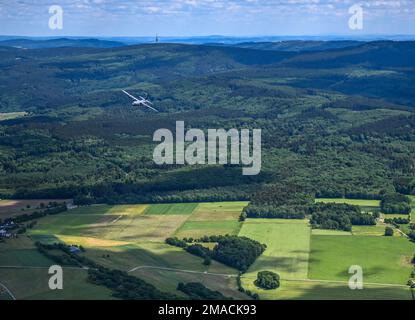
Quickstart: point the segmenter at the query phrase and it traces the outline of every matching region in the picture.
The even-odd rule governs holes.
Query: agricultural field
[[[25,245],[31,244],[28,250],[24,245],[20,251],[0,251],[0,260],[2,265],[11,265],[26,266],[31,262],[44,267],[52,264],[49,260],[40,255],[33,246],[34,241],[49,243],[61,242],[83,246],[87,251],[81,254],[108,268],[123,270],[139,277],[168,292],[183,296],[176,288],[179,282],[199,281],[209,288],[220,291],[227,296],[242,299],[248,297],[236,290],[236,270],[214,261],[210,266],[204,266],[202,258],[187,253],[181,249],[164,244],[164,240],[176,233],[190,220],[187,229],[193,232],[192,223],[200,223],[203,229],[213,234],[220,233],[220,228],[214,229],[222,223],[232,228],[239,227],[238,219],[245,202],[226,202],[222,203],[204,203],[137,205],[97,205],[76,208],[60,214],[48,216],[38,220],[37,226],[29,231],[25,241]],[[34,299],[45,296],[43,288],[39,288],[29,295],[20,294],[18,280],[8,283],[8,287],[21,298]],[[77,288],[86,278],[86,271],[74,270],[72,274],[78,273],[78,279],[73,288]],[[5,277],[11,270],[0,268]],[[30,274],[32,269],[23,269],[19,272]],[[90,295],[102,298],[100,294]],[[0,274],[0,283],[4,279]],[[85,298],[90,292],[86,291]]]
[[[262,299],[410,299],[410,293],[405,284],[412,269],[410,261],[415,252],[415,245],[395,232],[395,237],[383,237],[385,225],[369,226],[353,226],[352,232],[329,230],[311,229],[308,220],[282,219],[247,219],[243,222],[239,221],[239,215],[248,202],[214,202],[206,203],[148,204],[126,205],[94,205],[72,209],[66,212],[38,219],[36,226],[17,239],[12,239],[0,244],[0,266],[21,266],[16,269],[0,268],[0,281],[19,299],[78,299],[111,299],[111,292],[105,288],[87,283],[85,270],[64,268],[67,287],[57,295],[47,289],[47,268],[53,263],[38,252],[34,246],[35,241],[46,243],[63,242],[67,244],[81,245],[87,250],[80,254],[106,267],[125,271],[154,285],[159,289],[185,298],[184,294],[176,289],[178,283],[196,281],[235,299],[245,299],[250,298],[237,290],[236,276],[238,271],[215,261],[209,266],[204,265],[202,258],[189,254],[182,249],[165,244],[164,240],[170,236],[199,238],[205,235],[232,234],[251,238],[267,245],[267,249],[251,266],[241,279],[244,288],[259,294]],[[281,287],[275,290],[261,290],[254,285],[257,273],[263,270],[273,271],[281,276]],[[357,264],[363,266],[365,289],[352,291],[347,286],[349,266]],[[24,290],[25,286],[22,281],[32,281],[31,290]],[[0,299],[11,299],[3,290],[0,294]],[[210,248],[215,243],[207,243]],[[362,205],[369,205],[362,201]]]
[[[40,199],[36,200],[0,200],[0,219],[4,219],[24,214],[28,214],[39,209],[42,204],[46,205],[50,202],[55,202],[59,203],[68,202],[68,199]]]
[[[214,203],[200,203],[193,213],[178,230],[174,235],[180,238],[186,237],[199,238],[206,235],[237,235],[242,225],[239,221],[239,217],[242,210],[249,202],[216,202]]]
[[[348,281],[349,277],[348,268],[353,265],[358,265],[362,267],[364,276],[364,282],[371,283],[405,285],[413,268],[411,261],[415,252],[415,245],[403,237],[352,236],[329,236],[311,236],[311,245],[309,271],[309,279]]]
[[[276,272],[284,279],[307,279],[310,245],[310,236],[311,230],[306,220],[290,220],[276,219],[272,220],[262,219],[248,219],[244,224],[239,234],[266,244],[267,248],[264,252],[249,269],[247,273],[244,277],[255,277],[259,271],[267,270]]]
[[[346,204],[355,205],[362,207],[369,207],[378,208],[380,205],[380,200],[376,200],[356,199],[336,198],[318,198],[314,200],[316,201],[314,202],[332,203],[336,203],[340,204],[342,203]]]
[[[11,112],[9,113],[0,113],[0,121],[7,120],[15,119],[18,118],[26,116],[28,114],[25,112]]]
[[[63,268],[64,276],[64,290],[51,291],[48,286],[48,281],[50,276],[48,272],[49,267],[55,263],[40,254],[34,246],[32,241],[26,236],[21,236],[6,244],[0,244],[0,259],[1,263],[0,270],[0,282],[12,292],[16,299],[107,299],[111,299],[111,292],[104,287],[91,284],[86,281],[87,277],[87,271],[82,269],[74,268]],[[0,294],[0,301],[2,296]]]

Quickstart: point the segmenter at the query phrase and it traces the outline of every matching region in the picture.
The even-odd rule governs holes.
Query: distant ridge
[[[23,38],[22,39],[18,38],[19,39],[12,39],[4,40],[0,41],[0,46],[14,47],[18,48],[31,49],[50,48],[63,47],[74,47],[97,48],[110,48],[124,46],[125,44],[121,42],[95,39],[78,39],[62,38],[42,40],[27,39]]]

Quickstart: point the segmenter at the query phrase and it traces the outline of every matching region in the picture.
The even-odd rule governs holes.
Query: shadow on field
[[[411,300],[412,296],[409,288],[403,287],[365,287],[361,290],[351,290],[347,285],[329,284],[313,284],[301,285],[301,284],[295,289],[302,293],[295,299],[310,300]]]

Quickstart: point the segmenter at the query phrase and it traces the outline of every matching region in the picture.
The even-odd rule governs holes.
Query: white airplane
[[[160,112],[159,111],[152,107],[152,103],[146,99],[140,96],[139,95],[139,99],[135,97],[126,91],[124,90],[122,90],[123,92],[124,93],[134,100],[132,103],[132,106],[144,106],[150,109],[151,109],[156,112]]]

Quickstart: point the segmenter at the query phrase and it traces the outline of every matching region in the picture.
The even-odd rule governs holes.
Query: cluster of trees
[[[387,236],[393,236],[394,234],[394,229],[391,227],[387,226],[385,229],[385,231],[384,235]]]
[[[314,197],[310,194],[303,192],[301,187],[289,184],[285,186],[281,185],[265,185],[253,195],[250,203],[243,211],[241,215],[241,221],[248,217],[249,218],[275,218],[298,219],[304,219],[309,210],[309,208],[314,202]]]
[[[244,220],[247,218],[271,218],[294,219],[304,219],[308,212],[308,208],[304,206],[281,206],[275,207],[271,205],[250,205],[245,208],[241,214],[240,220]]]
[[[226,297],[220,292],[211,290],[205,286],[201,283],[197,282],[184,283],[180,282],[177,287],[177,290],[184,292],[187,295],[193,300],[232,300],[232,298]]]
[[[49,215],[53,215],[61,213],[67,211],[67,209],[66,204],[56,204],[56,205],[49,207],[44,210],[40,211],[34,211],[33,213],[29,214],[25,214],[17,216],[12,219],[15,223],[22,223],[33,220],[41,218]]]
[[[227,236],[220,239],[213,249],[213,253],[212,258],[218,261],[235,268],[242,272],[246,272],[250,265],[254,263],[257,258],[265,251],[267,245],[262,244],[257,241],[245,237],[231,236]]]
[[[88,270],[88,280],[93,283],[98,285],[102,285],[112,290],[114,297],[126,300],[170,300],[177,299],[177,296],[167,293],[161,291],[152,285],[143,280],[133,276],[128,275],[126,272],[118,270],[112,270],[101,266],[100,268]]]
[[[383,221],[385,221],[385,223],[393,224],[394,225],[405,224],[409,224],[410,221],[409,218],[387,218]]]
[[[280,285],[280,278],[278,274],[270,271],[261,271],[257,273],[257,278],[254,282],[255,285],[263,289],[268,290],[275,289],[279,287]]]
[[[409,214],[411,211],[411,202],[410,198],[405,195],[397,193],[388,193],[384,195],[383,196],[381,202],[381,211],[386,214]]]
[[[227,265],[235,268],[243,272],[245,272],[249,267],[266,249],[266,245],[246,237],[242,237],[227,235],[223,236],[202,237],[200,242],[216,242],[216,246],[212,250],[198,243],[189,244],[185,241],[177,238],[167,238],[166,241],[167,244],[179,247],[194,255],[204,258],[204,264],[210,264],[210,259],[213,259]]]
[[[328,229],[348,231],[352,231],[352,225],[376,225],[376,220],[374,216],[370,214],[362,213],[359,207],[347,204],[323,203],[316,203],[311,209],[311,217],[310,222],[313,228]]]

